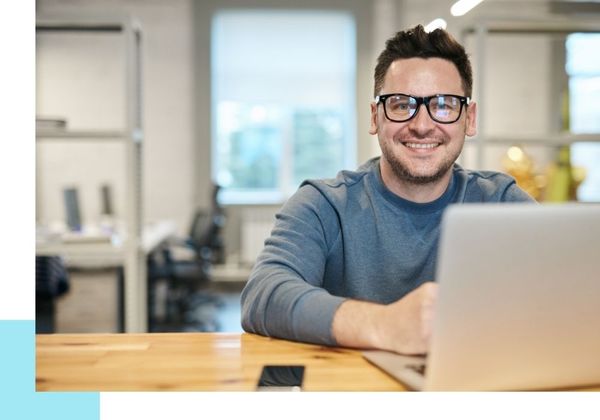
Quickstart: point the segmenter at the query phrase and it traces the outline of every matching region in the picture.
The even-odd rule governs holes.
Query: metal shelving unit
[[[93,141],[98,140],[114,141],[121,142],[127,139],[127,135],[125,132],[113,131],[96,131],[88,130],[90,131],[58,130],[36,130],[36,139],[51,140],[77,139],[82,141],[89,140]]]
[[[486,71],[485,67],[487,43],[489,37],[496,34],[531,35],[566,35],[572,33],[600,33],[600,24],[599,20],[564,18],[566,19],[522,20],[496,20],[492,19],[480,21],[473,25],[465,27],[462,31],[461,36],[464,45],[468,36],[476,36],[475,42],[477,73],[475,81],[478,98],[478,102],[485,104],[486,99],[485,84]],[[485,119],[485,113],[478,113],[478,134],[475,138],[476,144],[476,161],[479,168],[484,167],[484,148],[488,145],[513,144],[530,144],[550,146],[568,145],[577,142],[600,142],[600,134],[587,134],[555,133],[548,135],[533,137],[518,136],[504,137],[491,136],[486,134],[487,123]]]
[[[82,33],[96,33],[100,36],[105,33],[120,34],[120,40],[125,44],[125,53],[123,70],[125,74],[126,104],[126,119],[124,131],[88,130],[84,131],[54,130],[36,131],[36,141],[68,140],[75,142],[102,141],[121,142],[125,145],[126,163],[126,213],[124,219],[126,228],[124,245],[121,249],[124,264],[125,280],[125,332],[143,332],[147,331],[146,284],[146,271],[145,254],[142,248],[142,157],[143,137],[142,104],[142,64],[141,60],[142,38],[142,28],[136,20],[129,18],[108,19],[104,20],[80,18],[72,19],[43,18],[36,21],[36,34],[51,32]]]

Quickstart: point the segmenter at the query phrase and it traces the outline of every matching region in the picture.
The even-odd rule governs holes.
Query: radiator
[[[275,219],[276,210],[272,209],[258,208],[246,208],[242,210],[241,219],[241,263],[252,265],[264,247],[264,242],[270,235]]]

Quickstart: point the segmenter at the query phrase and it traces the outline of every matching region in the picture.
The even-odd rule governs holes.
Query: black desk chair
[[[36,321],[36,334],[43,333],[55,333],[55,299],[68,292],[70,287],[68,272],[62,258],[58,256],[36,256],[35,262],[36,272],[36,292],[35,299]]]
[[[224,253],[223,241],[221,234],[225,221],[224,210],[218,205],[217,196],[220,186],[214,186],[211,209],[207,210],[197,210],[193,218],[188,237],[184,238],[175,238],[149,257],[148,263],[149,283],[149,323],[150,331],[201,331],[212,332],[220,330],[214,315],[215,309],[224,304],[220,298],[206,290],[211,281],[210,272],[212,265],[223,261]],[[163,323],[156,317],[156,287],[161,280],[166,281],[167,288],[165,316]],[[177,258],[178,249],[186,249],[191,258]]]

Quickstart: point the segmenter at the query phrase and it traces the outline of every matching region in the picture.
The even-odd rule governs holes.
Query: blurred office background
[[[454,0],[170,0],[38,0],[36,43],[36,114],[38,131],[36,153],[36,221],[38,228],[38,332],[188,331],[239,331],[239,292],[273,222],[276,211],[305,178],[332,177],[342,168],[352,169],[380,152],[375,137],[368,134],[374,63],[385,41],[398,30],[443,18],[448,30],[465,43],[475,65],[474,99],[479,105],[479,135],[468,140],[459,163],[470,168],[508,171],[539,201],[600,201],[600,1],[486,0],[461,17],[450,13]],[[140,43],[134,49],[123,31],[111,31],[108,22],[139,22]],[[160,232],[146,249],[143,240],[128,242],[136,234],[131,225]],[[134,128],[118,142],[113,133]],[[83,21],[88,30],[68,28]]]

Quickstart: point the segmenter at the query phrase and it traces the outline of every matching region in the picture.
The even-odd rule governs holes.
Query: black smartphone
[[[301,391],[303,382],[304,370],[305,367],[301,365],[265,365],[262,370],[257,386],[257,391]]]

